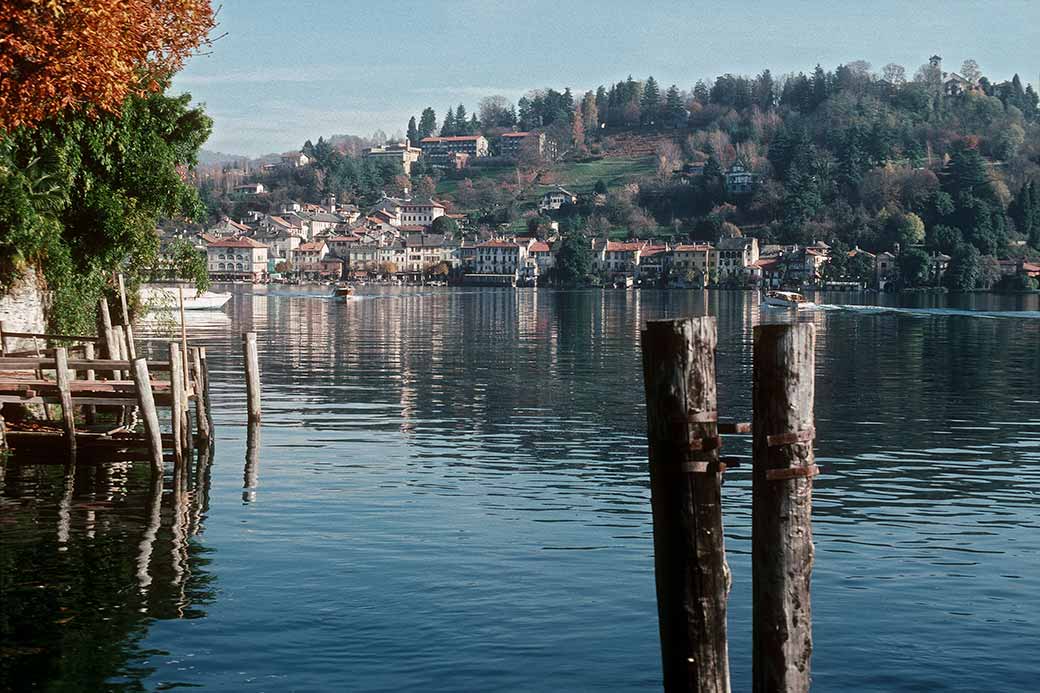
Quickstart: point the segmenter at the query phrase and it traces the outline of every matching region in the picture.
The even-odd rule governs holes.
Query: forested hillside
[[[576,166],[621,156],[633,162],[625,166],[640,173],[624,183],[611,180],[606,201],[588,198],[565,214],[566,228],[599,235],[667,236],[715,241],[724,222],[735,225],[764,242],[804,243],[819,239],[840,246],[887,250],[920,245],[954,255],[1032,255],[1040,248],[1040,126],[1037,93],[1016,76],[1006,81],[989,80],[972,60],[948,73],[936,55],[910,76],[900,65],[886,65],[880,72],[862,61],[776,78],[767,70],[754,77],[725,74],[711,81],[698,81],[691,89],[664,88],[651,77],[641,81],[630,78],[577,96],[569,88],[532,90],[515,104],[501,96],[485,98],[470,112],[463,105],[448,108],[440,121],[433,107],[426,108],[406,126],[413,142],[429,135],[485,134],[491,141],[507,130],[540,130],[555,144],[556,158],[548,161],[480,159],[462,172],[443,172],[418,162],[410,178],[392,167],[359,159],[355,153],[321,139],[302,150],[314,157],[311,169],[279,173],[272,199],[295,196],[309,201],[330,194],[363,204],[406,189],[417,195],[439,194],[469,215],[473,224],[521,228],[536,215],[534,201],[545,185],[577,185]],[[753,185],[737,192],[726,185],[726,173],[736,164],[753,173]],[[263,205],[263,200],[241,201],[236,209],[225,197],[209,195],[211,208],[240,211],[242,205]],[[676,175],[685,166],[696,173]]]

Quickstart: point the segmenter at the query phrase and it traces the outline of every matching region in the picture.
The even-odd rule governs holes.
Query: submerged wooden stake
[[[68,359],[66,347],[57,347],[55,351],[55,364],[56,380],[59,391],[63,421],[66,434],[68,438],[68,448],[71,456],[75,456],[76,450],[76,438],[75,415],[71,394],[70,373],[68,369]]]
[[[256,334],[250,332],[243,334],[243,348],[245,359],[247,392],[248,396],[248,421],[258,423],[261,419],[261,399],[260,376],[256,338]]]
[[[759,693],[802,693],[810,690],[810,664],[812,648],[810,585],[814,556],[811,520],[813,475],[816,471],[812,443],[814,423],[814,324],[761,325],[754,328],[752,544],[753,585],[753,690]]]
[[[151,387],[151,382],[146,359],[140,358],[132,361],[132,370],[135,383],[138,402],[144,423],[145,434],[149,444],[153,467],[160,472],[163,468],[163,453],[161,432],[153,394]]]
[[[729,693],[726,611],[730,578],[725,556],[721,506],[721,479],[717,446],[694,443],[717,438],[715,359],[717,336],[715,318],[707,317],[683,320],[651,321],[641,335],[646,400],[654,538],[654,553],[664,684],[665,691]]]

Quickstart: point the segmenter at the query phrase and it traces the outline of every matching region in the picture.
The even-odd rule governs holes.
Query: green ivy
[[[47,121],[35,128],[22,128],[0,136],[0,293],[30,264],[40,267],[53,296],[50,320],[54,329],[73,332],[93,330],[97,300],[112,291],[112,278],[117,271],[124,273],[133,296],[139,283],[157,266],[159,246],[156,227],[159,217],[201,219],[205,211],[194,188],[183,181],[180,172],[196,163],[197,152],[210,134],[212,122],[200,108],[190,107],[190,95],[172,96],[159,93],[127,99],[119,113],[97,116],[67,115]],[[179,254],[185,263],[183,276],[206,283],[198,271],[198,259]]]

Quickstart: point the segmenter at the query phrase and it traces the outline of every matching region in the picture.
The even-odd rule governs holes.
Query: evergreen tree
[[[454,135],[464,135],[468,134],[468,117],[465,107],[460,103],[457,107],[454,118],[455,130]]]
[[[665,112],[664,117],[668,124],[674,127],[680,127],[685,125],[686,117],[686,110],[682,100],[681,95],[677,86],[673,84],[669,88],[666,93],[665,102]]]
[[[406,138],[411,145],[416,145],[420,138],[418,134],[418,129],[415,117],[413,115],[408,122]]]
[[[698,102],[705,105],[709,102],[710,96],[710,89],[704,80],[698,80],[695,85],[693,91],[694,99]]]
[[[455,136],[457,128],[454,111],[450,107],[446,110],[446,114],[441,129],[440,134],[442,137]]]
[[[476,113],[473,113],[470,118],[468,128],[469,134],[480,134],[481,124]]]
[[[756,79],[754,84],[752,97],[755,104],[763,112],[772,110],[775,104],[775,85],[770,70],[766,69]]]
[[[943,279],[947,287],[954,291],[970,291],[979,285],[981,277],[981,256],[979,252],[972,244],[961,244],[953,251],[949,265]]]
[[[659,116],[660,104],[660,94],[659,87],[653,76],[650,76],[645,83],[640,104],[641,116],[641,122],[646,125],[654,125]]]
[[[437,129],[437,125],[435,112],[431,107],[427,107],[423,111],[421,115],[417,130],[417,140],[421,140],[434,134]]]

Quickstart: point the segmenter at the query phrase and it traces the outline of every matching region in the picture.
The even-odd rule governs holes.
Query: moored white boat
[[[807,299],[800,293],[784,291],[766,291],[763,296],[763,304],[769,307],[800,310],[812,309],[816,307],[815,303]]]
[[[143,304],[154,309],[179,309],[180,303],[180,297],[179,286],[145,286],[140,289],[139,295]],[[184,310],[219,310],[231,299],[232,293],[203,292],[199,295],[193,287],[183,287],[184,303]]]

